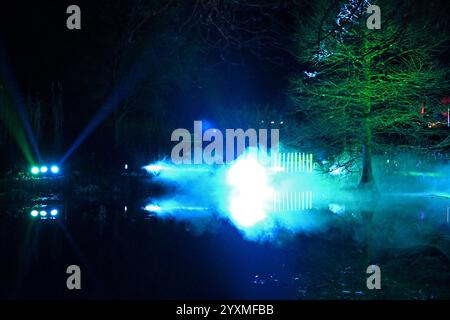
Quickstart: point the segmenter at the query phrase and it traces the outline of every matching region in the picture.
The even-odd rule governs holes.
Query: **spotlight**
[[[229,208],[232,217],[235,223],[242,227],[251,227],[267,217],[266,213],[268,202],[273,192],[272,188],[270,187],[267,175],[266,168],[260,164],[257,160],[252,157],[245,157],[236,161],[229,169],[227,178],[229,184],[233,189],[230,200]]]
[[[58,215],[58,210],[57,209],[53,209],[54,210],[51,210],[50,214],[52,215],[50,216],[54,216]]]
[[[48,167],[47,166],[43,166],[40,168],[40,172],[43,173],[47,173],[48,171]]]
[[[40,215],[43,217],[47,216],[47,212],[45,211],[40,211]]]
[[[34,175],[38,174],[40,170],[39,169],[38,167],[32,167],[31,169],[31,173]]]
[[[39,213],[37,210],[32,210],[30,214],[31,214],[32,217],[37,217]]]
[[[154,174],[159,173],[162,169],[163,171],[163,167],[159,165],[147,165],[149,166],[145,166],[144,169],[148,172]]]
[[[59,173],[60,170],[58,166],[54,165],[53,165],[50,170],[51,170],[51,172],[55,174]]]
[[[156,205],[151,204],[146,206],[145,205],[145,210],[151,212],[161,211],[161,207],[160,207]]]

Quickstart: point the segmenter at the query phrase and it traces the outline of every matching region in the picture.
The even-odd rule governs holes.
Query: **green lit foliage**
[[[326,1],[316,1],[309,20],[298,26],[296,38],[298,60],[305,72],[293,78],[291,96],[301,125],[296,133],[294,143],[313,140],[316,147],[328,150],[331,155],[347,151],[363,152],[363,183],[371,179],[371,150],[382,151],[392,145],[431,149],[448,147],[450,143],[447,130],[430,130],[419,113],[422,100],[436,112],[440,111],[438,99],[447,94],[449,89],[448,70],[439,64],[437,56],[444,48],[446,36],[433,30],[432,17],[428,17],[428,23],[404,18],[408,8],[382,1],[375,3],[381,7],[381,30],[369,30],[366,26],[368,1],[348,1],[337,4]]]

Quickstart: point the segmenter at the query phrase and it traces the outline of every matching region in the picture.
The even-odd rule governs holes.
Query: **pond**
[[[410,193],[383,195],[368,208],[361,210],[358,203],[348,200],[338,202],[328,199],[316,202],[311,210],[288,213],[294,218],[308,223],[318,220],[325,222],[306,228],[278,228],[270,238],[250,238],[226,218],[211,211],[200,212],[194,218],[191,211],[189,219],[163,218],[142,209],[148,199],[136,197],[123,198],[107,194],[84,199],[74,197],[47,199],[47,211],[57,207],[58,213],[55,217],[30,216],[31,205],[23,202],[3,202],[0,218],[1,255],[0,276],[0,297],[9,299],[20,298],[42,299],[46,298],[209,299],[450,299],[450,250],[449,197],[435,195]],[[77,265],[81,268],[82,290],[68,290],[66,286],[67,275],[66,270],[69,265]],[[368,275],[365,270],[372,264],[379,265],[381,272],[381,290],[369,290],[366,285]]]

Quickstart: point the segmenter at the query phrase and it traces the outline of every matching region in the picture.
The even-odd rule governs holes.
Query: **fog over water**
[[[332,174],[316,170],[311,174],[275,173],[267,169],[267,182],[273,192],[286,193],[286,199],[281,199],[282,204],[273,204],[273,198],[256,197],[248,201],[266,201],[265,207],[266,211],[265,218],[250,226],[243,226],[236,222],[230,210],[232,192],[227,180],[229,166],[203,167],[197,170],[180,170],[166,162],[159,163],[167,168],[158,174],[154,181],[173,187],[173,192],[159,199],[150,199],[149,202],[158,204],[161,208],[155,215],[162,219],[169,219],[186,223],[197,232],[213,232],[218,221],[228,220],[240,231],[246,239],[256,241],[276,241],[290,234],[321,234],[326,237],[330,230],[340,230],[346,233],[350,231],[356,242],[368,243],[377,249],[414,247],[426,245],[436,245],[436,238],[445,253],[450,254],[445,243],[449,235],[449,224],[447,211],[450,206],[450,164],[436,161],[425,161],[404,153],[392,159],[378,157],[374,159],[374,173],[377,186],[376,194],[358,191],[359,173],[340,172]],[[311,193],[311,206],[301,210],[302,193]],[[253,209],[249,205],[248,212]]]

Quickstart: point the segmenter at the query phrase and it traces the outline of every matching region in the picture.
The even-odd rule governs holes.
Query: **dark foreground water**
[[[447,212],[450,202],[447,198],[427,195],[393,195],[381,201],[370,215],[350,209],[337,210],[333,206],[333,223],[322,229],[309,232],[279,232],[272,241],[249,241],[227,220],[219,220],[213,216],[204,218],[201,229],[194,223],[160,219],[142,212],[140,202],[128,203],[105,196],[86,200],[59,201],[60,213],[56,220],[31,219],[27,206],[20,203],[2,203],[0,219],[0,298],[121,298],[184,299],[191,298],[262,299],[450,299],[450,226]],[[70,291],[66,287],[66,268],[70,265],[79,265],[82,272],[82,289]],[[375,263],[381,267],[381,290],[368,290],[366,286],[366,267]],[[307,214],[322,214],[316,210]]]

